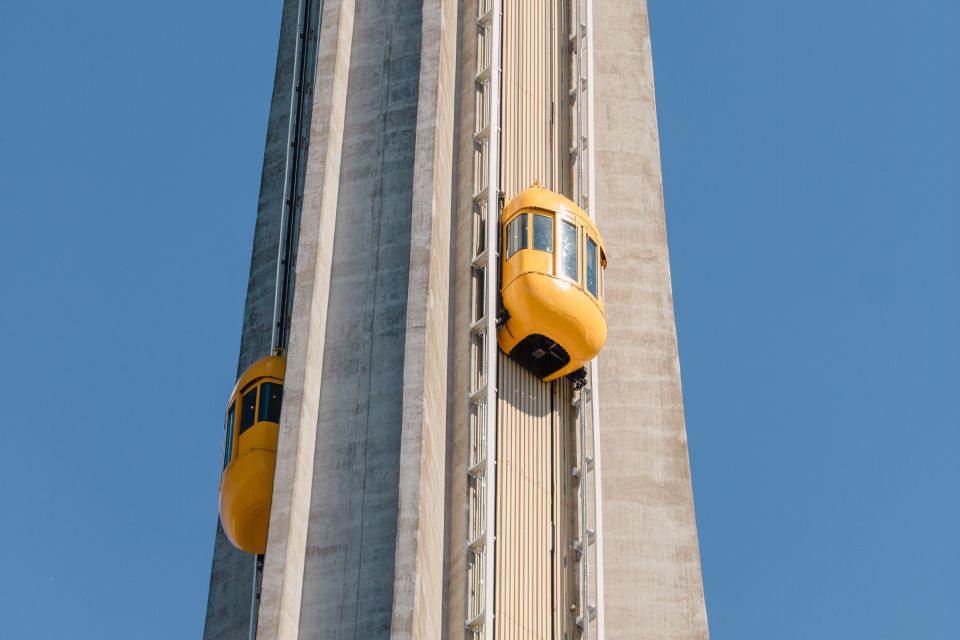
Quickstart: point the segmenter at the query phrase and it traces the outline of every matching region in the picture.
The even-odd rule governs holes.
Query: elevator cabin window
[[[579,282],[577,246],[577,226],[565,221],[560,226],[560,267],[561,275],[575,282]]]
[[[261,385],[260,402],[258,414],[258,420],[279,423],[282,397],[283,386],[276,383],[266,382]]]
[[[588,290],[595,298],[599,298],[598,293],[598,248],[596,242],[588,236],[587,238],[586,257],[586,285]]]
[[[538,214],[533,214],[533,249],[552,253],[553,249],[553,219],[549,216]]]
[[[256,409],[257,387],[255,387],[243,395],[241,410],[241,422],[239,432],[241,435],[255,423],[256,419]]]
[[[224,456],[223,466],[224,470],[230,462],[232,457],[233,439],[235,419],[235,405],[231,404],[227,414],[225,426],[225,433]]]
[[[517,251],[528,247],[528,229],[527,214],[523,213],[511,221],[507,226],[507,259],[511,258]]]

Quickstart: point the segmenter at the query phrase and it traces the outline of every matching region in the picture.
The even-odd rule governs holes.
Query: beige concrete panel
[[[456,0],[425,0],[423,7],[422,39],[413,184],[410,256],[404,361],[404,376],[398,518],[393,601],[390,638],[433,640],[441,635],[443,600],[443,560],[446,448],[447,370],[450,230],[452,197],[453,127],[457,22]]]
[[[593,0],[593,19],[595,132],[593,142],[597,185],[592,207],[607,244],[610,265],[605,274],[606,310],[609,327],[608,343],[598,359],[603,390],[600,412],[602,458],[606,637],[630,639],[708,638],[686,439],[664,213],[647,9],[646,1]]]
[[[278,452],[257,634],[258,638],[294,640],[298,633],[320,388],[333,240],[337,203],[336,183],[339,176],[349,59],[352,42],[354,0],[326,0],[323,6],[308,162],[305,182],[285,387],[284,410],[281,421]]]
[[[335,187],[339,191],[321,388],[299,629],[301,639],[328,638],[386,639],[390,635],[398,522],[406,325],[422,26],[422,0],[393,0],[387,3],[357,4],[354,20],[340,177]]]

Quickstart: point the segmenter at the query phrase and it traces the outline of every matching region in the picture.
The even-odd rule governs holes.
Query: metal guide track
[[[576,551],[578,556],[578,597],[576,622],[585,640],[604,639],[603,592],[603,562],[600,447],[599,436],[599,408],[597,362],[595,358],[587,366],[586,379],[574,401],[577,411],[577,436],[579,465],[572,472],[576,476],[578,502]],[[578,205],[593,219],[595,211],[592,203],[595,181],[591,140],[593,132],[593,99],[591,82],[593,62],[590,38],[592,31],[592,0],[572,0],[574,28],[569,38],[573,51],[573,75],[570,95],[575,101],[576,114],[574,135],[570,153],[575,172],[575,182]]]
[[[496,475],[497,377],[496,310],[498,291],[499,228],[500,116],[502,17],[502,0],[479,0],[477,19],[477,68],[474,75],[476,115],[474,130],[474,174],[472,217],[471,294],[469,424],[470,429],[468,467],[467,590],[465,637],[471,640],[492,640],[494,633],[494,588]]]

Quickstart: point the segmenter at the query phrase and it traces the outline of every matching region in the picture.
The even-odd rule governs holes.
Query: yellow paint
[[[510,317],[498,332],[498,345],[508,355],[520,341],[532,334],[544,335],[562,346],[570,356],[570,363],[543,379],[550,381],[575,371],[597,355],[605,343],[607,332],[602,295],[602,272],[607,264],[602,239],[597,228],[584,211],[566,197],[546,189],[536,183],[505,204],[501,219],[501,292],[503,304]],[[521,249],[507,258],[507,227],[512,220],[525,212],[549,215],[553,220],[553,253],[533,249],[533,223],[531,218],[527,231],[527,249]],[[573,280],[560,275],[559,261],[560,225],[564,220],[577,226],[578,278]],[[592,238],[598,244],[600,265],[597,271],[599,297],[594,297],[586,288],[586,237]]]
[[[220,490],[220,518],[225,533],[232,543],[241,550],[256,554],[265,553],[279,428],[279,423],[259,420],[259,393],[254,424],[240,434],[241,402],[244,394],[265,382],[283,384],[285,369],[285,358],[281,356],[268,356],[259,360],[244,372],[233,389],[228,406],[228,416],[231,407],[235,407],[230,438],[226,444],[230,451],[229,458],[222,474]]]

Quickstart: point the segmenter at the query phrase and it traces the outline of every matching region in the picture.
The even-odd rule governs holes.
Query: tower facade
[[[706,622],[682,403],[665,226],[646,2],[616,0],[389,0],[373,4],[346,0],[285,0],[238,370],[280,348],[288,357],[266,552],[261,559],[233,548],[218,526],[204,638],[707,638]],[[605,238],[607,265],[601,280],[609,335],[605,349],[588,367],[584,386],[564,378],[546,383],[496,348],[501,204],[535,183],[570,198],[592,217]]]

